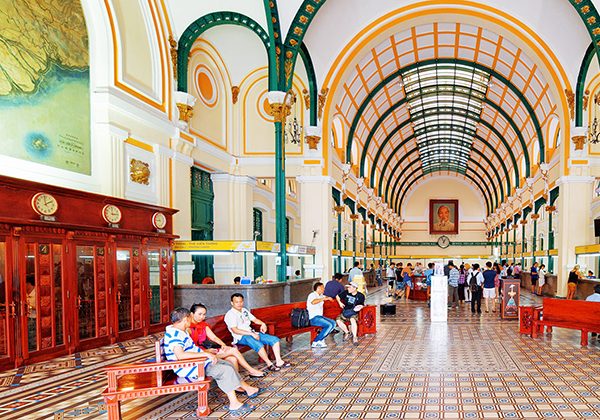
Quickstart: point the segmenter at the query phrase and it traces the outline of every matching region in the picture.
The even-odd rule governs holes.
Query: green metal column
[[[549,272],[553,272],[554,266],[554,259],[551,255],[550,257],[549,251],[554,248],[554,233],[552,230],[552,226],[553,212],[549,212],[548,223],[548,270]]]
[[[535,251],[537,250],[537,219],[533,221],[533,231],[532,250],[532,256],[533,254],[532,265],[536,262],[536,260]]]
[[[367,258],[366,254],[367,242],[367,224],[364,224],[364,219],[363,222],[364,232],[363,241],[363,256],[364,266],[366,269],[367,265]]]
[[[275,121],[275,140],[276,144],[275,153],[275,202],[276,220],[276,240],[280,246],[280,251],[281,261],[279,266],[277,266],[277,278],[279,282],[286,282],[287,257],[286,246],[286,190],[285,167],[285,149],[283,133],[283,125],[281,121]],[[285,113],[285,109],[281,111]]]
[[[515,225],[515,228],[513,230],[513,263],[514,261],[514,255],[516,252],[516,240],[517,230]]]
[[[525,225],[522,225],[522,251],[521,266],[524,270],[525,266],[525,258],[523,255],[523,253],[527,251],[526,247],[525,236]]]
[[[342,218],[341,213],[338,213],[338,222],[337,247],[338,251],[337,262],[337,268],[336,272],[341,272],[342,270],[342,259],[341,255],[342,247]]]

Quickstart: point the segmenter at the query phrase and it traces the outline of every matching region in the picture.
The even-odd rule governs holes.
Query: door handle
[[[117,303],[120,304],[121,302],[121,292],[117,292]]]
[[[16,318],[16,306],[15,302],[11,302],[13,303],[9,304],[10,309],[9,316],[13,318]]]
[[[82,301],[81,296],[78,295],[77,300],[77,308],[80,309],[81,309],[82,305]]]

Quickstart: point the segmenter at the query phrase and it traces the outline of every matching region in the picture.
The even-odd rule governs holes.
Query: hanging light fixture
[[[593,144],[596,144],[600,142],[600,127],[598,119],[598,109],[600,106],[600,92],[593,97],[592,105],[593,109],[593,118],[589,126],[588,133],[588,141]]]
[[[293,114],[295,115],[289,121],[284,129],[284,138],[286,143],[291,142],[289,143],[296,144],[300,144],[303,131],[304,127],[298,122],[297,113],[297,104],[296,97],[294,94],[292,97],[292,105],[294,109]]]

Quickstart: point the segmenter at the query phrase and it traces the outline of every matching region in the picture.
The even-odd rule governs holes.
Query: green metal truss
[[[526,164],[526,177],[530,177],[530,160],[526,142],[513,119],[498,105],[485,97],[484,103],[487,104],[496,110],[508,123],[518,137]],[[398,108],[406,103],[406,98],[403,98],[385,111],[376,121],[368,135],[364,145],[361,157],[360,174],[364,177],[364,162],[366,158],[369,145],[375,133],[379,127],[385,120],[389,116]],[[464,95],[461,93],[456,91],[455,95]],[[410,121],[410,119],[408,119],[407,125]],[[500,134],[499,138],[503,138]]]
[[[187,80],[189,56],[193,44],[199,36],[207,30],[214,27],[222,25],[235,25],[244,27],[251,30],[260,38],[266,49],[269,59],[269,75],[271,75],[271,71],[274,66],[274,57],[271,56],[270,52],[272,45],[270,41],[269,34],[263,29],[261,25],[249,17],[239,13],[228,11],[221,11],[207,14],[196,20],[186,28],[178,42],[177,71],[178,91],[188,92]]]
[[[394,72],[385,78],[371,90],[359,107],[357,112],[352,122],[348,136],[346,161],[351,163],[351,150],[355,132],[363,112],[378,92],[389,83],[395,81],[406,72],[414,68],[431,64],[459,64],[472,67],[487,72],[496,79],[503,83],[511,90],[524,106],[531,118],[537,136],[540,153],[540,163],[545,161],[545,147],[541,127],[538,119],[531,105],[517,87],[501,74],[481,64],[459,59],[432,59],[415,63],[398,70]],[[512,122],[511,126],[515,132],[520,134],[520,131],[512,119],[504,117],[508,120]],[[488,100],[486,103],[498,110],[499,106]],[[526,169],[530,172],[530,163],[527,156]],[[363,149],[363,155],[368,148],[368,139]],[[371,128],[370,137],[375,130]],[[503,109],[501,114],[507,115]],[[363,166],[361,163],[361,174],[363,170]],[[402,103],[407,102],[404,97]],[[527,150],[525,145],[524,152]],[[495,108],[492,103],[497,106]]]
[[[568,0],[576,10],[581,18],[589,33],[597,55],[600,61],[600,16],[592,0]]]
[[[310,99],[310,125],[315,127],[318,123],[318,107],[317,103],[318,95],[318,89],[315,70],[310,54],[308,49],[304,43],[302,43],[299,53],[301,58],[302,59],[307,73],[308,79]]]
[[[575,119],[575,125],[579,127],[582,126],[583,120],[583,99],[585,92],[585,83],[589,69],[589,68],[594,57],[596,57],[596,50],[593,43],[589,45],[589,46],[585,53],[579,72],[576,87],[576,96]]]

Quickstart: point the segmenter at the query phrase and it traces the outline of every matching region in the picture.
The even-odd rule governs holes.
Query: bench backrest
[[[578,324],[600,324],[600,304],[597,302],[593,302],[547,298],[543,298],[543,318],[545,321],[572,322]]]
[[[292,328],[291,321],[291,313],[294,308],[306,309],[306,302],[294,302],[296,303],[283,304],[253,309],[251,311],[254,316],[264,322],[274,322],[281,328],[290,329]]]
[[[204,321],[208,324],[215,335],[228,345],[231,345],[233,338],[230,333],[224,320],[224,315],[220,315],[214,317],[208,318]]]

